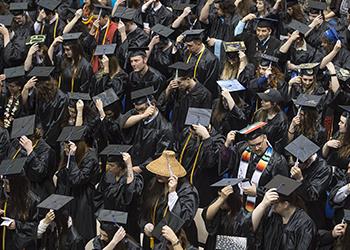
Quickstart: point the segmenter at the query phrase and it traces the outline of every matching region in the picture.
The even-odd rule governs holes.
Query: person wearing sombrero
[[[175,152],[166,150],[162,154],[159,158],[151,162],[146,166],[147,170],[154,175],[146,188],[145,186],[141,212],[140,225],[145,235],[143,245],[143,249],[159,249],[162,244],[152,235],[152,231],[163,218],[168,216],[175,215],[184,221],[183,229],[186,233],[188,241],[189,239],[192,245],[197,245],[197,233],[193,219],[196,213],[198,207],[199,201],[198,193],[195,187],[189,184],[188,180],[182,177],[186,177],[186,171],[182,165],[175,159]],[[176,234],[183,231],[179,230]]]

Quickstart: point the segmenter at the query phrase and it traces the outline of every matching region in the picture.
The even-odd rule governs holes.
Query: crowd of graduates
[[[310,0],[51,0],[0,0],[0,250],[161,249],[240,249],[279,250],[350,249],[350,169],[350,0],[314,1]]]

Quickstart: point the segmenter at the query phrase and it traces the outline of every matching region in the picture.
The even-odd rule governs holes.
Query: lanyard
[[[194,74],[193,77],[196,78],[197,73],[197,69],[200,61],[203,55],[205,50],[205,46],[204,45],[200,52],[199,56],[196,62],[194,70]],[[186,62],[186,64],[188,64],[192,56],[192,54],[191,52]]]
[[[159,201],[160,198],[158,196],[158,199],[157,199],[155,204],[153,208],[152,217],[152,223],[155,227],[156,218],[156,214]],[[154,249],[154,237],[150,237],[150,248],[153,249]],[[163,219],[166,215],[168,210],[168,205],[167,205],[163,213]]]
[[[57,38],[56,37],[58,24],[59,18],[58,14],[57,13],[55,14],[56,18],[55,24],[54,26],[54,30],[53,39]],[[44,27],[43,23],[42,26],[40,34],[43,35],[45,25]]]

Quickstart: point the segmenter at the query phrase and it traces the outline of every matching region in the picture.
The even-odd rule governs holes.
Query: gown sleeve
[[[98,170],[98,164],[97,159],[93,158],[83,162],[81,167],[79,168],[77,164],[75,156],[71,156],[69,164],[69,167],[67,172],[69,181],[72,186],[80,186],[88,183],[91,179],[94,174],[94,170],[95,172],[97,168]]]

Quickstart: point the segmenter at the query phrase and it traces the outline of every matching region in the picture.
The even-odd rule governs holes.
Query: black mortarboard
[[[221,80],[217,81],[218,85],[220,86],[222,90],[228,90],[230,92],[235,92],[245,90],[245,87],[236,79],[233,79],[229,80]]]
[[[85,135],[86,127],[87,126],[68,126],[63,128],[57,140],[59,142],[78,141],[83,139]]]
[[[313,108],[317,108],[317,107],[319,104],[323,97],[323,96],[318,95],[300,94],[294,102],[295,105],[298,105],[304,107]]]
[[[190,1],[185,1],[188,3],[175,3],[172,5],[172,9],[175,11],[183,11],[186,7],[190,7],[192,9],[196,7],[198,5],[194,4],[190,4]]]
[[[101,99],[102,103],[103,103],[103,107],[106,107],[112,104],[118,100],[120,100],[119,99],[113,88],[110,88],[105,91],[93,97],[92,98],[95,103],[97,99]]]
[[[39,208],[47,209],[51,209],[55,211],[57,211],[64,207],[66,205],[72,200],[75,199],[71,196],[69,196],[54,194],[52,194],[39,204],[36,206]]]
[[[123,20],[131,21],[135,21],[135,19],[137,15],[137,10],[132,8],[127,8],[119,6],[116,11],[114,15],[114,17],[119,18]]]
[[[173,230],[175,234],[179,232],[183,225],[184,225],[185,221],[177,215],[171,212],[169,212],[154,228],[152,232],[152,236],[158,239],[158,240],[162,240],[163,236],[162,235],[162,230],[163,226],[167,225],[168,226]]]
[[[28,8],[28,3],[26,2],[19,2],[17,3],[10,3],[10,7],[9,8],[10,12],[14,15],[20,15],[24,13]]]
[[[247,238],[245,237],[230,236],[224,235],[217,235],[216,238],[216,245],[215,249],[223,250],[242,249],[247,249]]]
[[[205,127],[208,127],[210,123],[210,120],[212,111],[211,109],[197,108],[190,107],[188,110],[185,122],[185,125],[199,125],[199,124]]]
[[[69,91],[68,96],[70,100],[75,100],[90,101],[91,99],[90,95],[88,94],[90,93],[84,93],[74,92],[70,92]]]
[[[24,66],[16,66],[18,67],[6,68],[4,69],[4,73],[6,77],[6,80],[9,82],[15,81],[19,79],[24,77],[25,75],[25,73]]]
[[[127,223],[127,221],[128,213],[126,212],[117,211],[113,210],[101,209],[97,211],[97,219],[101,222],[105,222],[114,224],[119,225],[126,225]]]
[[[26,45],[32,45],[37,43],[38,44],[42,44],[44,43],[46,39],[46,35],[35,35],[28,37],[28,39],[26,41]]]
[[[320,64],[318,63],[306,63],[298,65],[298,69],[300,70],[300,75],[302,75],[313,76],[316,72],[316,67]]]
[[[343,217],[345,222],[350,223],[350,209],[344,209],[344,217]]]
[[[107,16],[105,15],[110,15],[112,10],[112,7],[104,5],[98,4],[94,4],[94,9],[95,7],[94,13],[99,15],[99,19],[101,17]]]
[[[76,42],[74,41],[79,40],[82,34],[82,32],[77,32],[75,33],[66,33],[62,35],[63,39],[63,43],[72,42]]]
[[[322,11],[326,9],[327,8],[327,4],[324,2],[316,1],[312,1],[310,0],[308,3],[309,9],[312,10]]]
[[[275,89],[267,89],[267,90],[261,93],[257,93],[257,94],[259,97],[259,98],[265,101],[269,101],[277,103],[281,102],[283,99],[279,91]]]
[[[304,162],[310,158],[313,155],[321,148],[318,146],[306,137],[303,135],[301,135],[293,141],[284,148],[291,154],[297,158],[300,162]]]
[[[122,156],[120,155],[124,152],[129,152],[132,147],[132,145],[126,145],[110,144],[99,153],[100,155],[113,156]]]
[[[96,47],[94,55],[96,56],[107,55],[111,55],[115,54],[116,49],[117,45],[118,44],[108,44],[106,45],[99,45]]]
[[[145,57],[146,55],[146,51],[150,49],[147,47],[131,47],[128,49],[129,55],[129,57],[141,56]]]
[[[41,0],[36,4],[39,6],[43,7],[43,8],[48,10],[53,11],[61,4],[61,0]]]
[[[338,106],[346,112],[350,113],[350,106],[344,105],[340,105]]]
[[[264,122],[256,122],[252,124],[251,124],[244,128],[236,132],[238,133],[242,135],[243,135],[244,139],[247,140],[253,140],[259,136],[265,134],[264,128],[263,127],[268,123]]]
[[[150,29],[157,34],[166,38],[168,38],[174,31],[174,30],[168,27],[161,24],[157,24]]]
[[[54,71],[55,67],[53,66],[36,66],[29,72],[28,77],[32,77],[34,76],[41,80],[50,79],[51,77],[51,75]]]
[[[187,64],[183,62],[177,62],[173,64],[168,67],[176,70],[175,79],[177,75],[178,78],[179,77],[192,77],[193,75],[193,64],[187,63],[189,64]]]
[[[272,188],[276,188],[277,193],[282,195],[286,197],[290,196],[295,190],[302,185],[302,183],[291,178],[285,176],[279,175],[277,175],[273,177],[271,181],[270,181],[265,185],[265,189],[268,190]]]
[[[299,3],[298,0],[286,0],[286,3],[287,7],[290,7],[298,4]]]
[[[148,87],[131,92],[131,100],[136,104],[142,104],[148,102],[153,99],[153,94],[155,93],[154,88],[155,87],[152,86]]]
[[[266,18],[264,18],[260,17],[262,18],[257,18],[258,24],[257,22],[257,27],[268,27],[272,29],[276,28],[278,21],[278,20],[271,18],[264,17]]]
[[[21,175],[25,164],[27,159],[28,158],[25,157],[21,158],[17,158],[12,160],[12,159],[3,160],[0,165],[0,176],[4,176]]]
[[[246,47],[243,41],[236,41],[234,42],[224,42],[224,49],[226,53],[242,51],[245,51],[246,49]]]
[[[16,138],[18,138],[22,136],[29,136],[33,134],[34,133],[35,125],[35,115],[29,115],[31,116],[27,116],[14,119],[11,134],[11,139]]]
[[[0,15],[0,24],[2,24],[6,27],[9,28],[7,27],[11,27],[14,16],[12,15]]]
[[[183,33],[183,34],[185,37],[185,42],[190,42],[194,40],[199,40],[203,41],[204,37],[204,31],[206,30],[202,29],[191,29],[193,30],[188,30]]]
[[[234,186],[245,180],[241,178],[225,178],[211,185],[211,187],[224,187],[229,185]]]
[[[288,25],[291,29],[299,31],[300,33],[305,35],[310,29],[307,25],[301,22],[294,19],[288,24]]]

